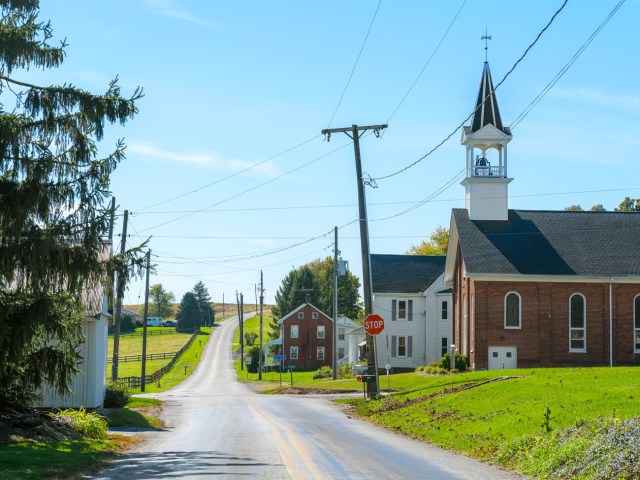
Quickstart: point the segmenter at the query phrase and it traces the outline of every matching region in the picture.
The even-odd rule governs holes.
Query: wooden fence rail
[[[152,374],[145,376],[145,384],[149,384],[158,380],[168,372],[170,371],[180,357],[191,345],[197,337],[199,332],[196,331],[185,345],[177,352],[176,351],[170,362]],[[126,386],[129,388],[139,388],[141,385],[141,376],[133,376],[119,378],[115,381],[121,385]]]
[[[147,354],[146,357],[147,360],[154,360],[171,358],[176,355],[177,352],[165,352],[163,353],[157,353]],[[119,356],[119,362],[142,362],[142,355],[140,354],[138,355],[133,355]],[[113,359],[112,357],[107,359],[107,363],[112,363]]]

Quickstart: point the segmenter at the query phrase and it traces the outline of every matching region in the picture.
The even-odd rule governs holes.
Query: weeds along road
[[[302,396],[258,395],[236,380],[230,353],[230,347],[238,320],[232,317],[215,328],[204,352],[199,367],[189,379],[174,389],[153,396],[164,401],[164,418],[167,430],[143,433],[144,441],[133,450],[119,456],[110,468],[87,478],[117,480],[162,478],[183,479],[209,478],[234,479],[246,476],[261,479],[502,479],[517,477],[468,458],[402,437],[362,421],[347,417],[342,410],[325,398]]]

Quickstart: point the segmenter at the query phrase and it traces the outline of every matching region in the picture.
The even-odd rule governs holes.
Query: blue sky
[[[254,302],[254,286],[264,270],[265,300],[270,303],[285,273],[316,258],[332,255],[333,227],[340,226],[339,250],[356,275],[361,276],[356,183],[353,149],[350,138],[336,133],[327,143],[319,133],[323,128],[389,123],[381,139],[369,134],[361,139],[363,170],[374,178],[390,174],[418,160],[445,138],[472,112],[485,56],[482,34],[492,35],[487,54],[495,84],[500,81],[561,5],[561,0],[528,2],[507,0],[395,1],[388,0],[322,1],[113,0],[106,2],[69,0],[41,2],[41,20],[51,20],[55,39],[68,39],[67,58],[59,70],[20,72],[21,79],[45,84],[66,82],[98,93],[118,74],[125,96],[139,86],[145,88],[139,115],[125,126],[110,126],[100,147],[106,154],[120,137],[127,142],[127,157],[114,174],[111,187],[121,211],[131,211],[128,243],[136,244],[149,236],[157,271],[150,283],[161,283],[179,299],[199,280],[204,281],[215,301],[235,302],[235,291],[244,291],[246,303]],[[510,208],[559,210],[576,203],[587,209],[600,202],[610,211],[626,196],[640,197],[637,163],[640,152],[640,103],[638,58],[640,1],[627,0],[556,84],[514,128],[509,148]],[[366,190],[372,253],[403,253],[449,221],[451,208],[462,208],[464,189],[459,184],[465,159],[459,131],[439,149],[413,167]],[[511,126],[613,10],[619,0],[571,0],[543,36],[497,91],[503,122]],[[133,281],[124,303],[143,302],[142,281]],[[430,201],[408,212],[401,213],[449,185]]]

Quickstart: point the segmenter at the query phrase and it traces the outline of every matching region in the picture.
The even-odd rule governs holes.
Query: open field
[[[164,353],[177,352],[190,338],[192,334],[175,332],[175,329],[163,327],[148,327],[148,333],[154,333],[147,336],[147,354]],[[123,334],[120,338],[119,349],[119,354],[120,358],[131,355],[142,355],[142,328],[136,330],[136,335]],[[120,361],[118,365],[118,373],[119,377],[135,376],[141,374],[142,361]],[[171,357],[166,359],[148,360],[146,367],[147,374],[151,374],[169,362]],[[108,357],[110,360],[113,353],[113,336],[109,335],[108,346]],[[107,376],[110,377],[111,373],[111,362],[107,363]]]

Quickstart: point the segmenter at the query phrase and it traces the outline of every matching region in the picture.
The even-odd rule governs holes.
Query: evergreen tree
[[[177,324],[176,331],[183,332],[192,333],[200,328],[200,324],[201,312],[196,298],[193,292],[186,292],[182,299],[176,316]]]
[[[200,320],[200,324],[206,326],[212,326],[215,320],[215,313],[211,305],[211,298],[207,288],[202,281],[198,281],[192,290],[196,298],[201,313]]]
[[[110,176],[124,156],[125,145],[120,141],[113,152],[100,159],[96,142],[102,140],[105,122],[123,124],[137,113],[136,102],[143,94],[137,89],[129,99],[122,96],[116,80],[112,81],[104,95],[94,94],[67,84],[60,86],[38,86],[23,78],[33,69],[59,67],[63,62],[66,44],[55,46],[49,44],[53,34],[50,24],[38,21],[39,0],[0,0],[0,97],[2,102],[11,101],[8,108],[0,105],[0,276],[0,406],[24,407],[33,396],[33,391],[44,383],[49,383],[64,394],[78,370],[77,346],[82,340],[81,328],[88,292],[98,288],[117,270],[117,291],[123,294],[132,263],[142,263],[143,259],[136,249],[108,260],[102,238],[107,233],[110,216],[107,200]]]

